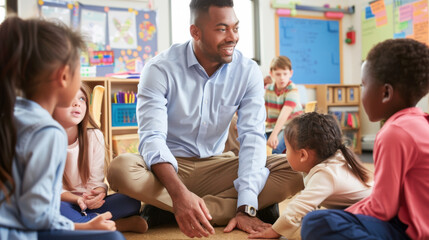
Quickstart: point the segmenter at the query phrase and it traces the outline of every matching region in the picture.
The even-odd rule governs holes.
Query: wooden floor
[[[124,233],[125,238],[128,240],[173,240],[190,239],[185,235],[181,232],[177,225],[172,225],[168,226],[163,226],[157,227],[150,229],[144,234],[129,233]],[[224,240],[229,240],[248,239],[247,234],[243,232],[238,230],[234,230],[233,232],[229,233],[223,233],[223,227],[215,227],[215,235],[210,236],[209,239]],[[287,199],[279,204],[280,214],[288,202]],[[373,163],[364,163],[367,168],[373,171]]]

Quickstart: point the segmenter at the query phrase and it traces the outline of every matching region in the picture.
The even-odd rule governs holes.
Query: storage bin
[[[334,97],[334,103],[345,103],[346,101],[346,95],[345,88],[343,87],[335,87],[334,90],[335,90]]]
[[[357,103],[355,104],[359,103],[359,88],[355,87],[348,87],[347,90],[347,103]]]
[[[138,153],[138,151],[139,139],[138,134],[124,134],[122,135],[118,135],[112,136],[112,147],[113,151],[116,156],[123,153]]]
[[[116,103],[117,104],[112,104],[112,126],[117,126],[115,127],[122,126],[137,126],[136,108],[136,104],[132,104]]]

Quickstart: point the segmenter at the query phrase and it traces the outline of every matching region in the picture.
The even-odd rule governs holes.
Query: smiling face
[[[276,69],[271,71],[270,74],[273,79],[274,79],[276,86],[277,89],[282,89],[286,88],[286,87],[290,81],[291,76],[292,78],[293,72],[293,71],[289,69],[285,68],[287,69]]]
[[[86,114],[87,108],[87,100],[85,94],[81,91],[83,90],[79,90],[75,96],[72,101],[71,106],[67,107],[56,107],[53,116],[65,129],[76,126],[83,120]]]
[[[239,22],[232,7],[221,7],[211,6],[207,13],[202,13],[198,18],[197,23],[191,26],[191,34],[194,39],[194,51],[197,58],[200,63],[206,70],[208,72],[222,64],[231,62],[232,60],[234,49],[239,39],[238,28],[238,24]]]

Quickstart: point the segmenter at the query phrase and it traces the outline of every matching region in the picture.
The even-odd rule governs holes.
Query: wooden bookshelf
[[[317,106],[318,112],[323,113],[344,112],[344,116],[352,112],[354,116],[357,115],[359,125],[354,127],[348,126],[340,122],[345,119],[339,119],[343,134],[347,138],[349,136],[350,146],[354,151],[355,153],[360,154],[362,153],[361,139],[361,122],[360,115],[361,117],[360,102],[360,85],[327,84],[325,85],[315,85],[316,90]]]
[[[117,154],[112,150],[113,144],[113,140],[114,136],[128,134],[137,134],[138,126],[112,126],[112,94],[119,91],[130,91],[137,92],[137,86],[140,79],[124,79],[104,77],[83,77],[82,81],[88,84],[92,89],[97,85],[101,85],[105,87],[102,106],[101,121],[101,129],[110,148],[109,155],[111,161]]]

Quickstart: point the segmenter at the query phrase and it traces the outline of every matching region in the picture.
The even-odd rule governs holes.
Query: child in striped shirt
[[[267,145],[273,149],[272,153],[277,154],[283,153],[286,148],[283,135],[283,129],[287,121],[303,113],[303,109],[300,100],[298,90],[294,83],[292,83],[291,78],[293,74],[292,65],[290,59],[285,56],[278,56],[272,60],[270,68],[270,76],[275,80],[269,85],[268,85],[265,91],[265,103],[267,114],[266,124],[267,129],[273,129],[270,133],[267,131]]]

